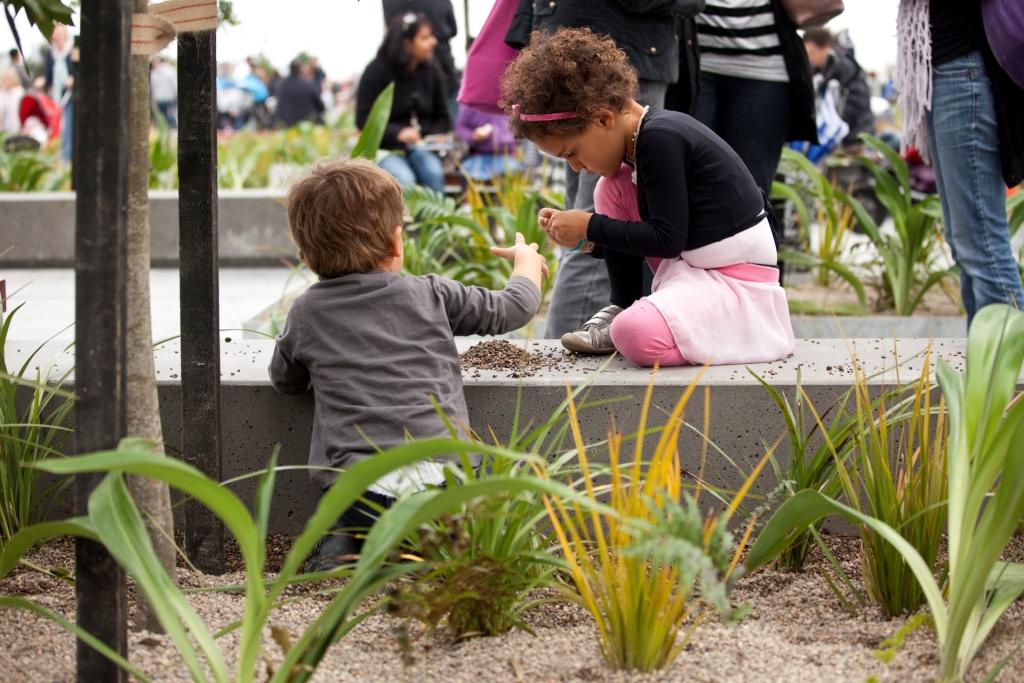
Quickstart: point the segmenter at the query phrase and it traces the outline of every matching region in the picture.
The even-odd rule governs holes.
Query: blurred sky
[[[262,52],[282,71],[295,55],[302,51],[318,55],[330,78],[341,78],[356,74],[372,59],[383,35],[383,16],[380,2],[376,0],[290,0],[284,4],[265,0],[234,0],[234,11],[240,22],[238,26],[223,26],[218,32],[218,60],[235,62]],[[896,46],[895,31],[897,0],[846,0],[846,11],[828,26],[834,30],[848,29],[856,47],[857,59],[866,70],[875,70],[883,74],[895,63]],[[459,24],[459,35],[451,42],[456,61],[460,66],[465,60],[465,8],[468,3],[470,32],[475,35],[486,18],[494,0],[453,0]],[[26,51],[35,54],[44,42],[38,31],[30,28],[23,15],[19,15],[17,23]],[[0,22],[0,47],[4,58],[14,42],[6,22]]]

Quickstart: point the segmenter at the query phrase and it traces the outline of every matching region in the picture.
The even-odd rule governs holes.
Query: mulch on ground
[[[611,671],[602,661],[592,619],[580,606],[564,602],[540,605],[525,616],[536,636],[517,630],[503,636],[454,642],[442,632],[422,636],[414,645],[412,666],[404,665],[395,635],[396,619],[381,613],[369,617],[329,651],[313,680],[322,682],[443,680],[447,683],[493,681],[851,681],[932,681],[938,664],[933,633],[925,626],[912,632],[887,665],[872,654],[905,623],[905,619],[888,619],[872,605],[850,613],[830,590],[820,574],[831,569],[816,549],[804,571],[765,570],[740,580],[733,594],[734,603],[751,602],[753,612],[736,626],[726,626],[711,620],[701,625],[676,662],[664,671],[645,675]],[[73,681],[74,639],[58,627],[28,612],[0,609],[0,660],[4,661],[3,680],[14,682]],[[1018,601],[1005,615],[973,667],[969,680],[978,681],[1004,658],[1010,658],[998,681],[1024,681],[1024,658],[1017,649],[1024,638],[1024,601]],[[0,593],[23,595],[73,619],[74,589],[66,580],[21,568],[0,583]],[[178,655],[165,636],[133,631],[130,637],[131,659],[158,682],[189,681]],[[271,623],[296,636],[319,615],[330,596],[306,593],[273,613]],[[206,592],[188,595],[196,610],[211,628],[222,626],[241,616],[242,600],[238,594]],[[30,559],[40,567],[71,569],[73,562],[73,543],[62,539],[35,550]],[[859,543],[856,539],[829,537],[829,543],[854,581],[859,572]],[[233,585],[242,581],[239,573],[210,577],[181,567],[178,582],[188,587]],[[287,548],[287,537],[271,538],[270,562],[278,564]],[[264,644],[270,660],[280,660],[280,650],[267,630]],[[1024,559],[1024,539],[1015,539],[1007,559]],[[238,645],[234,634],[220,640],[224,651]],[[238,564],[229,552],[229,567]]]

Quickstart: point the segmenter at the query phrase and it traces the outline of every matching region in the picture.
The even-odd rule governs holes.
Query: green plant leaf
[[[772,185],[772,199],[781,199],[792,203],[797,213],[801,230],[806,231],[810,225],[810,219],[807,206],[795,188],[776,181]]]
[[[904,194],[909,194],[910,190],[909,179],[909,171],[906,163],[894,149],[879,138],[869,133],[862,133],[858,136],[863,142],[883,156],[887,161],[890,167],[896,175]]]
[[[780,260],[799,265],[822,268],[834,273],[850,285],[857,297],[858,303],[862,307],[866,305],[866,293],[861,279],[847,266],[837,261],[825,261],[815,255],[789,250],[785,250],[779,254]]]
[[[160,623],[173,642],[195,680],[203,680],[206,674],[193,641],[197,643],[214,678],[219,683],[227,683],[229,679],[228,668],[210,632],[163,568],[153,549],[143,521],[120,474],[108,473],[89,497],[89,516],[104,546],[137,584]]]
[[[362,131],[351,153],[351,158],[364,158],[375,162],[391,113],[394,94],[394,83],[391,83],[379,94],[372,106]]]
[[[42,522],[23,528],[12,537],[6,544],[0,557],[0,578],[7,576],[23,557],[28,550],[44,541],[65,536],[80,537],[98,541],[98,537],[88,517],[77,517],[68,520],[48,522]]]

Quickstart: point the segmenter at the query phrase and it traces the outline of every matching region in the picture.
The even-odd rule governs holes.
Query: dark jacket
[[[383,149],[404,150],[407,146],[398,140],[397,135],[400,130],[411,125],[414,113],[423,135],[450,132],[451,126],[446,102],[447,98],[445,78],[439,66],[433,61],[422,63],[413,72],[404,71],[400,73],[388,62],[378,57],[367,66],[359,82],[356,100],[356,126],[362,128],[365,124],[375,99],[392,82],[396,83],[391,113],[382,141]]]
[[[999,65],[985,39],[982,45],[987,74],[992,85],[997,122],[1000,154],[1003,178],[1008,187],[1014,187],[1024,182],[1024,90],[1019,87]]]
[[[854,59],[844,54],[832,52],[829,56],[825,66],[822,70],[823,81],[819,89],[819,95],[823,95],[829,81],[835,80],[839,83],[840,93],[840,101],[836,103],[839,115],[849,126],[849,133],[842,141],[843,145],[859,144],[858,135],[863,132],[871,133],[874,129],[874,117],[870,105],[870,91],[864,72]]]
[[[785,140],[818,142],[815,108],[815,94],[811,70],[805,48],[795,26],[781,5],[781,0],[772,0],[772,7],[789,80],[790,124]]]
[[[594,32],[609,35],[625,52],[641,79],[671,83],[675,83],[679,76],[679,50],[675,24],[675,14],[694,16],[703,9],[704,0],[520,0],[519,7],[506,36],[506,43],[513,47],[522,48],[527,44],[532,30],[553,31],[563,27],[590,27]]]
[[[693,17],[679,16],[677,20],[677,34],[679,38],[679,77],[676,83],[669,85],[666,94],[664,108],[690,114],[694,113],[699,90],[700,74],[700,57],[695,20]]]
[[[386,25],[397,15],[410,11],[424,14],[430,22],[434,33],[438,40],[433,56],[440,66],[446,77],[450,91],[458,88],[459,76],[451,53],[450,40],[457,35],[457,23],[451,0],[382,0],[384,17]]]
[[[277,102],[274,114],[275,121],[286,127],[290,127],[302,121],[310,120],[320,122],[325,107],[320,97],[320,93],[314,82],[308,80],[298,75],[290,75],[280,81],[276,89],[276,96]]]

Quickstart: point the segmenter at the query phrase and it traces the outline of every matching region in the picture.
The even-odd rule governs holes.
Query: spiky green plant
[[[609,664],[618,669],[649,671],[667,666],[678,656],[709,611],[719,611],[726,619],[734,614],[726,599],[727,584],[752,527],[752,521],[734,552],[727,524],[768,459],[763,458],[721,515],[704,517],[694,503],[677,504],[682,498],[678,441],[684,408],[696,386],[696,378],[680,397],[649,460],[643,460],[643,442],[648,433],[646,421],[654,384],[650,385],[644,401],[632,462],[622,461],[623,435],[612,428],[606,445],[610,462],[606,473],[592,466],[573,401],[569,401],[570,424],[582,475],[582,485],[587,498],[596,502],[605,492],[609,498],[609,514],[554,497],[547,499],[548,513],[567,562],[580,601],[596,621],[602,653]],[[672,543],[652,542],[651,529],[667,531]],[[601,474],[611,479],[606,488],[599,482]]]
[[[940,399],[937,406],[933,406],[931,381],[931,348],[922,358],[922,370],[918,379],[894,394],[891,406],[885,395],[876,401],[871,398],[869,384],[861,366],[854,360],[854,392],[856,399],[856,427],[853,431],[853,447],[850,458],[837,460],[837,467],[848,504],[895,529],[916,549],[930,569],[935,573],[939,543],[946,518],[946,415],[944,402]],[[862,526],[862,574],[869,594],[888,615],[895,617],[915,610],[924,603],[924,595],[899,551],[868,526]]]
[[[934,623],[940,657],[939,679],[945,683],[963,681],[972,661],[1005,611],[1024,593],[1024,564],[1005,561],[1001,558],[1024,512],[1024,401],[1015,391],[1024,361],[1024,313],[999,303],[982,308],[974,320],[968,336],[966,368],[962,375],[940,359],[936,373],[948,407],[949,430],[946,471],[949,496],[947,511],[948,572],[945,582],[940,582],[924,557],[896,529],[862,511],[811,490],[802,492],[782,504],[755,542],[745,562],[751,570],[770,562],[787,544],[790,537],[826,515],[837,514],[869,528],[899,551],[921,588]]]
[[[879,201],[889,212],[893,221],[893,231],[887,232],[882,230],[858,199],[837,190],[836,196],[851,208],[858,223],[878,252],[880,260],[880,289],[883,305],[892,305],[897,315],[911,315],[931,288],[954,276],[954,270],[941,262],[941,246],[943,242],[940,226],[942,215],[938,195],[931,194],[919,201],[915,200],[909,184],[909,172],[906,162],[888,145],[875,136],[864,133],[860,137],[863,142],[886,160],[890,171],[867,156],[857,155],[857,161],[873,174],[875,181],[875,192]]]
[[[64,477],[39,491],[40,473],[33,465],[43,459],[63,456],[72,430],[66,425],[74,404],[74,396],[61,388],[70,371],[55,377],[50,370],[31,372],[30,368],[45,344],[32,351],[17,368],[9,368],[6,359],[11,324],[23,303],[6,314],[0,311],[0,551],[16,532],[43,517],[67,481]],[[18,401],[18,393],[30,393],[28,400]]]
[[[270,683],[297,683],[309,680],[329,647],[372,612],[356,613],[367,598],[389,582],[418,567],[415,563],[389,563],[402,540],[426,522],[458,509],[469,501],[496,495],[511,495],[530,490],[588,506],[593,503],[561,484],[537,477],[491,477],[444,490],[424,491],[402,499],[382,514],[367,536],[358,563],[332,572],[296,577],[301,564],[342,513],[374,482],[387,473],[419,461],[452,454],[489,453],[514,459],[523,455],[465,440],[433,439],[407,444],[350,467],[321,498],[313,515],[294,542],[275,578],[265,577],[266,537],[276,471],[276,457],[260,475],[252,515],[235,494],[180,460],[154,454],[146,442],[127,438],[115,450],[38,463],[40,470],[65,475],[99,471],[107,474],[89,497],[87,515],[59,522],[43,522],[23,529],[12,538],[0,556],[0,578],[5,577],[33,545],[56,536],[71,535],[101,542],[145,596],[195,681],[250,683],[257,680],[264,642],[263,633],[273,608],[282,602],[285,589],[294,582],[347,574],[348,580],[309,627],[283,651],[283,662],[264,678]],[[127,490],[124,475],[139,475],[162,481],[209,508],[236,539],[245,567],[243,616],[240,621],[214,634],[204,623],[156,557],[140,513]],[[19,597],[0,597],[0,607],[27,608],[62,625],[142,681],[150,680],[143,672],[77,627],[39,605]],[[220,636],[238,630],[237,660],[230,667],[216,641]]]
[[[773,197],[791,202],[797,214],[799,227],[804,234],[809,247],[809,251],[784,250],[779,257],[787,262],[814,268],[815,282],[822,287],[829,287],[837,276],[847,282],[856,294],[860,305],[865,305],[865,291],[861,280],[845,260],[849,245],[849,235],[855,223],[852,210],[841,202],[833,184],[805,155],[788,148],[783,148],[782,167],[791,169],[789,176],[797,180],[793,186],[775,182],[772,186]],[[812,213],[801,195],[800,189],[805,189],[813,202],[813,223],[811,219]]]
[[[803,388],[799,369],[792,402],[750,368],[747,369],[765,389],[782,414],[790,446],[789,457],[781,462],[773,453],[770,462],[776,480],[781,483],[787,497],[808,489],[820,491],[830,496],[837,495],[840,490],[836,462],[846,459],[853,445],[853,431],[856,426],[856,417],[846,409],[853,392],[847,391],[825,410],[820,412],[815,408]],[[792,569],[802,569],[814,542],[812,529],[793,537],[788,547],[778,555],[779,566]]]

